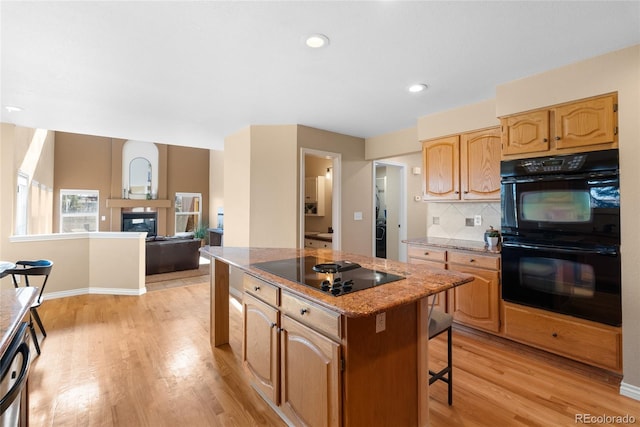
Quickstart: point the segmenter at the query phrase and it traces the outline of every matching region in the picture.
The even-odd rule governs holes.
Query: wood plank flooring
[[[30,414],[32,426],[284,426],[282,422],[246,381],[240,362],[241,346],[241,313],[232,302],[230,310],[231,344],[212,350],[209,344],[209,285],[205,282],[181,287],[169,287],[137,297],[124,296],[88,295],[46,301],[39,310],[49,336],[41,344],[43,352],[33,363],[30,379]],[[640,426],[640,402],[619,395],[617,377],[542,352],[530,351],[525,347],[458,328],[454,332],[454,403],[450,408],[446,401],[446,384],[438,381],[431,389],[431,426],[574,426],[576,413],[612,416],[630,414]],[[443,336],[430,342],[431,364],[443,363],[447,354]]]

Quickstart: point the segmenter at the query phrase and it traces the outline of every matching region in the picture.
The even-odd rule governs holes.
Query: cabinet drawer
[[[583,362],[617,371],[621,371],[621,328],[602,326],[590,322],[571,319],[551,313],[547,314],[537,310],[505,304],[505,322],[504,329],[506,337],[525,343]]]
[[[294,296],[286,292],[282,292],[281,301],[281,310],[290,317],[299,321],[304,324],[324,333],[328,336],[337,340],[341,340],[341,316],[340,314],[321,307],[304,299]]]
[[[278,306],[278,298],[279,288],[276,286],[245,273],[243,281],[243,287],[245,291],[263,301],[273,306]]]
[[[436,249],[431,247],[423,246],[408,246],[408,257],[413,258],[431,261],[440,262],[446,262],[446,250],[442,249]]]
[[[491,256],[478,254],[471,252],[458,252],[450,251],[448,255],[450,265],[451,264],[458,264],[466,266],[490,269],[499,270],[500,266],[500,258]],[[455,266],[451,266],[450,269],[455,271]]]

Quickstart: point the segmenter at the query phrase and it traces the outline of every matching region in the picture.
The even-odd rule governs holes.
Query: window
[[[16,206],[15,227],[15,235],[27,235],[28,219],[28,201],[29,197],[28,186],[28,175],[18,171],[17,184]]]
[[[60,190],[60,233],[94,231],[98,231],[99,199],[99,192],[96,190]]]
[[[191,233],[195,232],[197,228],[201,225],[201,193],[176,193],[175,200],[175,231],[176,235]]]

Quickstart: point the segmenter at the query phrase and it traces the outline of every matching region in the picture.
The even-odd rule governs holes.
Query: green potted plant
[[[493,228],[493,226],[490,226],[490,230],[489,228],[485,233],[485,241],[490,248],[495,248],[498,244],[500,239],[500,235],[499,231]]]
[[[209,240],[208,225],[205,223],[201,223],[201,224],[197,226],[194,230],[194,238],[196,239],[200,239],[202,243],[203,246],[209,244]]]

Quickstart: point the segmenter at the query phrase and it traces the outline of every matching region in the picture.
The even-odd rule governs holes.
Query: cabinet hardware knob
[[[553,335],[552,336],[555,338],[559,335],[555,332],[551,334]]]
[[[454,194],[459,194],[459,191],[455,191]]]
[[[282,328],[277,328],[277,332],[280,333],[284,331],[284,329]]]
[[[254,291],[256,291],[256,292],[260,290],[260,286],[254,286]]]
[[[424,252],[424,255],[429,255],[429,254],[428,250],[427,252]]]
[[[469,262],[475,262],[476,260],[472,258],[472,259],[469,260]]]
[[[556,136],[555,139],[557,141],[561,139],[561,137],[560,136]]]
[[[300,310],[300,314],[303,315],[307,313],[308,311],[308,309],[306,308],[304,308]]]
[[[276,323],[271,323],[270,327],[272,328],[276,327]]]
[[[464,191],[464,194],[468,194],[470,192],[468,191]]]
[[[544,143],[548,142],[548,139],[547,138],[543,138],[543,142],[546,142]]]

